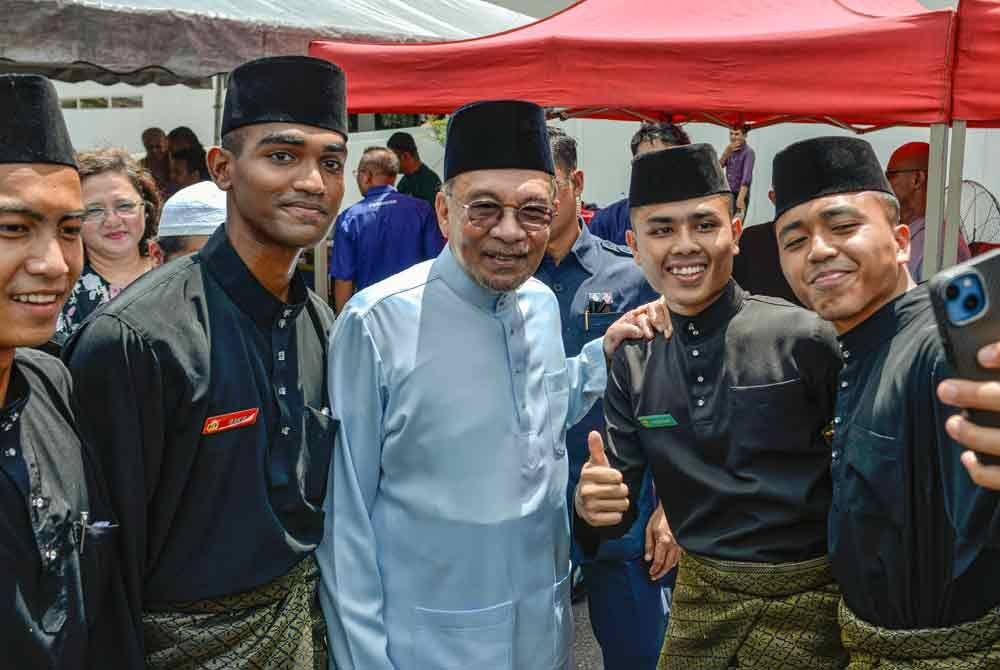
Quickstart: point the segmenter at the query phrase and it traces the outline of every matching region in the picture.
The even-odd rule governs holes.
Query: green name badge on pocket
[[[639,416],[638,418],[639,423],[645,428],[676,427],[678,423],[671,414],[662,414],[658,415]]]

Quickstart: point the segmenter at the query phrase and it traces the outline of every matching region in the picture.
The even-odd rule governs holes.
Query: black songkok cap
[[[651,204],[675,202],[731,192],[715,151],[709,144],[700,143],[668,148],[643,154],[633,160],[629,196],[629,207],[633,208]]]
[[[77,168],[74,151],[62,113],[58,96],[53,85],[48,79],[38,75],[0,74],[0,164],[21,163],[37,163],[62,165]]]
[[[871,145],[863,139],[851,137],[823,137],[797,142],[787,147],[776,155],[773,162],[772,181],[775,193],[776,219],[789,209],[814,199],[835,194],[869,191],[893,192]]]
[[[458,109],[451,117],[448,124],[444,164],[444,181],[449,180],[462,173],[477,170],[500,169],[521,169],[542,171],[554,176],[555,172],[549,141],[544,110],[536,104],[522,101],[485,101],[468,104]]]
[[[327,61],[303,56],[282,56],[259,59],[242,64],[232,71],[228,84],[221,130],[222,135],[247,125],[269,123],[290,123],[312,126],[338,132],[347,138],[346,83],[344,73],[339,67]]]

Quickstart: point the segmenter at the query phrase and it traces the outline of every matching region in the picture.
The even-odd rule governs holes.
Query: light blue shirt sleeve
[[[376,558],[376,542],[371,516],[380,478],[384,389],[381,357],[362,316],[350,300],[336,323],[330,339],[329,374],[330,405],[340,422],[324,506],[326,518],[323,539],[315,554],[321,571],[320,600],[327,624],[330,647],[330,670],[393,670],[387,647],[387,634],[383,618],[383,585]]]
[[[587,343],[578,355],[567,360],[568,385],[570,390],[566,425],[567,429],[582,420],[595,402],[603,396],[607,382],[607,367],[603,349],[603,339],[599,338]]]

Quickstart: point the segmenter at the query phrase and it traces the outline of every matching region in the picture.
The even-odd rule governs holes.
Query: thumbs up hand
[[[620,472],[609,465],[601,436],[598,432],[592,431],[588,437],[589,458],[582,468],[581,477],[576,489],[574,502],[577,514],[591,526],[596,527],[617,525],[622,521],[624,514],[629,508],[628,489]]]

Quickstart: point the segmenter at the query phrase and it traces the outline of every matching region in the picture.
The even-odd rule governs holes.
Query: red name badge
[[[207,418],[203,428],[202,435],[211,435],[230,430],[255,424],[260,411],[258,407]]]

